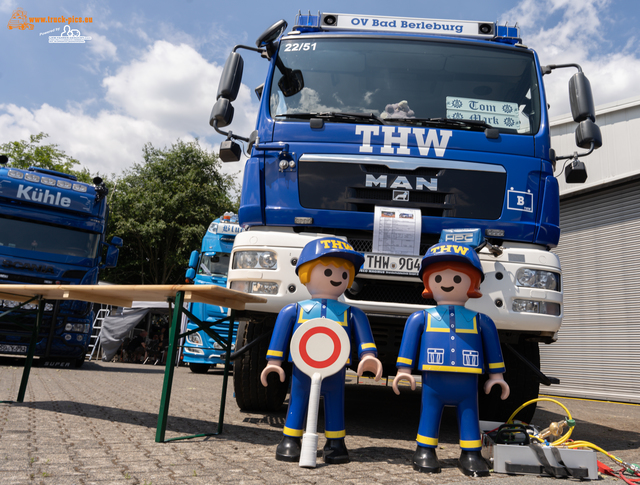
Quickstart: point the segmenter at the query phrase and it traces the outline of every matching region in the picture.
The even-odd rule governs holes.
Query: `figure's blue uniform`
[[[456,405],[460,432],[460,447],[464,450],[481,450],[478,409],[478,375],[485,372],[485,364],[489,373],[504,373],[505,369],[498,335],[494,322],[487,316],[456,305],[442,305],[412,314],[406,322],[396,367],[413,368],[419,341],[421,349],[417,367],[422,371],[422,403],[420,424],[417,438],[418,446],[437,448],[441,416],[445,405]]]
[[[354,336],[357,344],[359,357],[365,352],[371,352],[376,355],[377,351],[367,317],[361,310],[331,299],[311,299],[285,306],[278,315],[267,355],[268,360],[284,360],[292,335],[299,326],[306,321],[315,318],[328,318],[337,322],[344,327],[350,339]],[[343,438],[345,434],[344,413],[344,401],[345,367],[337,373],[322,380],[321,394],[324,398],[325,420],[325,436],[329,439]],[[293,370],[290,399],[285,426],[283,432],[286,436],[301,437],[304,433],[304,423],[308,407],[311,379],[293,364]],[[291,363],[291,355],[287,358]]]

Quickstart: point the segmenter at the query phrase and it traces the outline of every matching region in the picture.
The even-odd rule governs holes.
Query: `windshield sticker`
[[[487,100],[446,96],[447,119],[464,119],[482,121],[496,128],[519,129],[520,125],[519,109],[516,103]]]

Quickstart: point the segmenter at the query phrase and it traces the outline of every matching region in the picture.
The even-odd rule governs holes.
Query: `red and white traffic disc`
[[[297,367],[307,375],[312,376],[316,373],[320,373],[323,378],[333,375],[344,367],[350,353],[350,342],[346,330],[339,324],[332,320],[324,318],[316,318],[303,323],[294,333],[290,343],[290,349],[293,361]]]

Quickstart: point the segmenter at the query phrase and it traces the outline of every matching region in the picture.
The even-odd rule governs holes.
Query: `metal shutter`
[[[640,181],[635,180],[625,184],[561,201],[560,219],[561,235],[559,245],[554,251],[560,258],[563,272],[564,304],[563,322],[556,343],[549,345],[540,344],[542,372],[560,379],[561,385],[548,388],[542,387],[541,392],[557,395],[640,403]]]

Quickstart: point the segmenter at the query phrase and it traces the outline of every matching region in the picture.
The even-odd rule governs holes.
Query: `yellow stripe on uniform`
[[[436,438],[431,438],[424,436],[418,434],[416,440],[418,442],[426,445],[433,446],[437,446],[438,444],[438,439]]]
[[[504,362],[499,362],[501,363],[490,363],[489,365],[489,369],[492,369],[505,367]]]
[[[272,350],[268,350],[267,355],[267,357],[271,356],[272,357],[283,357],[283,352],[281,351]]]
[[[325,429],[325,437],[328,439],[336,439],[343,438],[347,435],[345,430],[337,431],[326,431]]]
[[[300,430],[289,428],[285,426],[283,429],[283,434],[294,437],[302,437],[304,433],[304,430],[300,429]]]
[[[434,327],[432,325],[432,317],[430,313],[427,313],[427,323],[425,331],[428,332],[445,332],[449,334],[450,330],[448,326]],[[441,323],[442,326],[445,323]]]
[[[462,449],[481,448],[482,444],[481,440],[461,440],[460,439],[459,444]]]
[[[410,366],[412,366],[412,359],[410,359],[402,357],[398,357],[397,362],[398,363],[406,364]]]
[[[483,374],[483,368],[466,367],[456,366],[432,365],[426,365],[426,364],[422,366],[422,371],[434,371],[453,372]]]
[[[376,349],[376,347],[375,343],[365,343],[361,345],[361,347],[363,350],[366,349]]]

